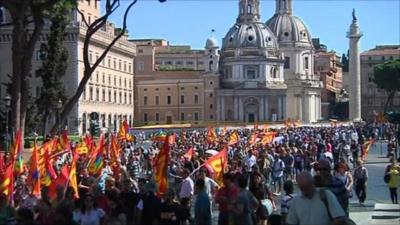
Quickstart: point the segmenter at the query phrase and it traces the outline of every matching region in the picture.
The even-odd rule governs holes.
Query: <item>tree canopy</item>
[[[374,76],[373,80],[379,89],[383,89],[384,90],[388,93],[388,97],[387,101],[385,105],[385,111],[386,111],[388,107],[392,105],[392,101],[396,93],[396,92],[400,91],[400,59],[396,59],[398,60],[392,60],[376,66],[374,69]]]

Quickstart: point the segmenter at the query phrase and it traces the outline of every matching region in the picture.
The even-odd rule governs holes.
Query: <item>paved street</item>
[[[372,215],[374,208],[375,203],[387,203],[391,204],[389,193],[387,186],[383,180],[384,172],[386,167],[389,163],[389,159],[385,157],[386,153],[386,148],[387,142],[376,142],[374,147],[370,151],[368,159],[366,161],[366,166],[368,170],[369,174],[369,179],[368,184],[366,206],[361,208],[358,204],[358,201],[355,195],[351,200],[350,207],[350,215],[353,220],[358,224],[399,224],[400,220],[391,220],[387,221],[379,220],[372,220]]]

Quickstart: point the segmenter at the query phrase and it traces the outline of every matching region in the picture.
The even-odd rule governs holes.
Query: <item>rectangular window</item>
[[[309,69],[309,59],[310,58],[306,57],[304,59],[304,69]]]
[[[210,104],[209,108],[212,109],[213,109],[213,104]]]
[[[195,63],[192,61],[187,61],[186,64],[189,65],[193,65]]]
[[[115,90],[114,93],[114,103],[117,103],[117,94]]]
[[[200,113],[196,112],[194,114],[194,120],[197,121],[199,120],[199,114]]]
[[[106,97],[105,90],[103,90],[102,93],[102,101],[105,102],[106,101]]]
[[[158,105],[159,105],[159,96],[155,96],[155,104]]]
[[[158,122],[160,120],[159,115],[159,113],[156,113],[155,116],[155,120]]]
[[[147,96],[144,96],[144,100],[143,104],[146,105],[147,105]]]
[[[116,59],[114,57],[113,64],[113,68],[116,69]]]
[[[111,68],[111,59],[112,58],[108,57],[108,67]]]
[[[184,104],[185,102],[185,100],[184,95],[181,95],[181,99],[180,100],[181,104]]]
[[[122,104],[122,93],[120,91],[119,96],[119,103]]]
[[[284,69],[290,69],[290,58],[289,57],[285,57],[284,65]]]
[[[144,71],[144,62],[143,61],[139,61],[138,64],[138,71]]]
[[[100,89],[96,88],[96,101],[99,101],[99,97],[100,93],[99,95],[99,90]]]
[[[108,102],[111,102],[112,101],[111,96],[112,98],[111,92],[109,89],[108,94]]]
[[[180,116],[180,120],[183,121],[185,120],[185,113],[182,112]]]
[[[89,52],[89,62],[92,63],[92,52]]]
[[[170,105],[171,103],[171,96],[167,96],[167,104]]]
[[[93,88],[91,87],[89,87],[89,100],[91,100],[92,102],[93,98]]]
[[[144,122],[147,122],[148,121],[148,117],[146,112],[145,114],[144,112],[143,117]]]
[[[132,104],[132,96],[133,95],[129,94],[129,104]]]
[[[195,96],[194,94],[194,103],[197,104],[198,104],[199,100],[197,93]]]
[[[119,70],[122,70],[122,65],[121,60],[119,60],[118,67]]]

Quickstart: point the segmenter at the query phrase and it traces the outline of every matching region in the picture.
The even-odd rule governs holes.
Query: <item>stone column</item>
[[[224,121],[225,121],[225,96],[221,96],[221,120]]]
[[[286,99],[286,95],[284,96],[282,96],[282,107],[283,115],[283,119],[286,119],[287,117],[287,111],[286,106],[287,108]]]
[[[260,101],[259,108],[259,119],[260,121],[264,121],[265,120],[264,115],[265,117],[264,112],[264,100],[265,96],[260,96],[259,103]]]
[[[270,120],[269,115],[269,111],[268,100],[268,96],[264,96],[264,110],[265,120]]]
[[[360,31],[354,9],[353,10],[353,20],[348,33],[347,34],[347,38],[349,38],[349,75],[350,79],[349,112],[349,119],[353,121],[361,121],[361,87],[360,64],[359,41],[363,35]]]
[[[282,120],[282,96],[278,96],[278,113],[277,118],[278,116],[277,120]]]
[[[239,102],[239,121],[243,121],[244,117],[243,103],[242,100],[243,97],[241,96],[240,95],[238,100]]]
[[[236,121],[239,120],[239,100],[238,96],[234,96],[234,118]]]
[[[303,108],[302,110],[303,97],[301,96],[296,96],[297,112],[297,119],[302,120],[303,120]]]
[[[220,114],[221,110],[221,96],[218,96],[217,99],[217,121],[220,121],[221,119],[221,112]]]

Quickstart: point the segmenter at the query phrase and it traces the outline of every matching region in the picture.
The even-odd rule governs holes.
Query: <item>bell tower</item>
[[[276,0],[276,14],[292,14],[292,0]]]
[[[260,19],[259,4],[259,0],[240,0],[239,3],[239,16],[237,20],[238,23],[249,22],[255,22],[259,20]]]

